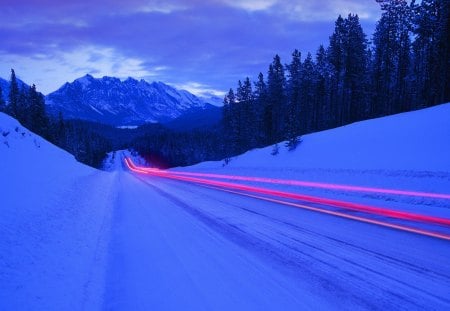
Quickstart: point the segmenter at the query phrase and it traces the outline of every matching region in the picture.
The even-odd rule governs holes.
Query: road
[[[450,242],[447,240],[343,218],[227,192],[187,182],[124,171],[119,173],[119,191],[112,220],[104,308],[116,310],[179,309],[190,310],[229,310],[370,309],[392,309],[399,310],[432,309],[442,310],[450,308],[450,263]]]

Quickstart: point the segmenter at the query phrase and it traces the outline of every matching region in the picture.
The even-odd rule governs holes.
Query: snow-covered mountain
[[[62,112],[66,119],[81,119],[116,125],[137,125],[149,122],[166,122],[178,118],[188,111],[209,109],[212,105],[190,93],[184,90],[178,90],[161,82],[148,83],[144,80],[139,81],[131,78],[122,81],[117,78],[111,77],[95,78],[90,75],[86,75],[70,83],[66,83],[58,90],[46,96],[46,101],[49,113],[56,114]]]

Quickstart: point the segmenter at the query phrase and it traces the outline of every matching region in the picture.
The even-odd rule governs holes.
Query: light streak
[[[261,197],[254,195],[233,191],[234,190],[265,195],[287,199],[296,200],[335,207],[353,210],[366,213],[398,219],[423,222],[447,226],[450,226],[450,219],[395,210],[381,208],[377,207],[342,201],[311,196],[251,186],[233,183],[178,175],[164,170],[154,169],[150,169],[136,166],[129,158],[125,158],[125,162],[129,169],[135,172],[194,183],[217,187],[224,191],[233,192],[248,196]],[[420,231],[427,232],[429,236],[439,237],[441,234],[393,224],[389,224],[381,221],[369,219],[362,217],[350,215],[309,206],[307,209],[343,217],[359,220],[365,219],[365,222],[384,224],[383,226],[400,229],[401,227],[410,228],[406,231],[419,233]],[[271,201],[304,208],[306,205],[298,204],[265,197],[265,200]],[[446,239],[450,239],[450,236],[444,235]]]
[[[310,206],[305,205],[292,202],[288,202],[271,198],[254,195],[249,194],[225,189],[219,189],[226,192],[227,192],[241,195],[271,202],[305,209],[313,211],[341,217],[359,221],[378,225],[386,227],[420,234],[437,238],[445,239],[450,241],[450,235],[443,234],[441,233],[423,230],[417,228],[385,222],[379,220],[375,220],[367,218],[348,214],[336,211],[327,210]]]
[[[245,181],[267,183],[284,185],[308,187],[337,190],[372,193],[389,194],[407,196],[422,197],[440,199],[450,199],[450,194],[440,193],[435,193],[415,191],[392,189],[346,185],[314,182],[294,180],[287,180],[259,177],[251,177],[235,175],[212,174],[206,173],[198,173],[174,171],[170,171],[171,174],[202,177]],[[147,168],[143,169],[147,171]]]

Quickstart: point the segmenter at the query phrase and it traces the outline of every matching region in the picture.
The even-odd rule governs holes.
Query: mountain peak
[[[84,87],[88,86],[93,81],[96,79],[92,76],[93,75],[87,74],[75,80],[74,79],[74,83],[78,82],[80,84]]]
[[[124,81],[137,82],[139,81],[131,77],[126,77],[128,78]]]

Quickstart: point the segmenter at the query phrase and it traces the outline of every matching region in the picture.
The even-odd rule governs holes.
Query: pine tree
[[[276,55],[272,63],[269,67],[267,88],[268,86],[268,98],[267,113],[266,118],[270,117],[272,119],[265,122],[270,122],[266,128],[266,132],[270,132],[269,137],[269,141],[272,142],[278,141],[284,138],[285,123],[287,122],[287,117],[288,111],[286,101],[286,82],[284,68],[282,64],[279,55]]]
[[[11,69],[10,87],[9,98],[9,102],[8,111],[10,115],[16,118],[18,118],[17,117],[19,113],[18,109],[19,101],[19,89],[17,80],[14,69]]]
[[[64,145],[66,141],[66,134],[67,136],[66,129],[66,125],[64,120],[63,115],[61,111],[59,111],[58,116],[57,122],[55,128],[56,130],[52,135],[55,139],[58,145]]]
[[[340,15],[336,21],[334,32],[330,38],[330,45],[328,49],[327,58],[333,69],[331,89],[331,112],[334,116],[334,122],[336,126],[352,122],[361,119],[363,114],[366,114],[368,109],[367,89],[368,85],[367,66],[368,62],[367,55],[367,40],[360,24],[358,15],[349,14],[345,20]]]
[[[270,144],[276,140],[275,136],[274,119],[275,119],[274,114],[275,114],[274,109],[274,102],[272,94],[272,90],[269,90],[269,87],[267,87],[267,100],[264,111],[263,122],[264,131],[266,139],[266,144]],[[273,71],[273,66],[271,63],[269,66],[268,76],[270,77],[274,75]]]
[[[367,69],[368,58],[367,53],[367,44],[366,37],[360,24],[358,15],[349,14],[348,18],[345,21],[346,35],[345,33],[344,56],[345,61],[344,82],[344,95],[343,110],[341,124],[350,123],[364,118],[367,114],[368,109],[367,92],[367,86],[368,82]]]
[[[439,65],[436,67],[440,70],[436,75],[441,77],[441,79],[438,87],[437,98],[434,102],[437,103],[441,103],[450,102],[450,6],[448,0],[436,0],[438,4],[438,10],[439,14],[438,23],[438,31],[439,35],[437,39],[438,51],[438,59]]]
[[[236,107],[236,98],[233,89],[230,88],[229,93],[225,96],[224,101],[223,119],[225,142],[225,153],[228,158],[234,155],[238,152],[238,117]]]
[[[30,129],[31,129],[32,117],[30,112],[31,110],[31,106],[30,89],[25,86],[23,86],[23,87],[19,89],[19,94],[17,102],[16,117],[17,120],[26,127]]]
[[[238,86],[236,90],[236,102],[233,108],[234,133],[236,141],[236,145],[238,150],[244,150],[245,146],[245,138],[246,140],[245,133],[245,103],[243,87],[241,80],[238,81]]]
[[[0,112],[1,112],[5,111],[6,107],[5,100],[4,102],[2,89],[0,86]]]
[[[255,115],[256,128],[257,133],[256,138],[258,146],[263,146],[267,141],[267,133],[265,133],[264,121],[264,117],[267,104],[267,87],[264,78],[263,74],[260,72],[258,76],[258,80],[254,84],[254,92],[253,99],[254,97]]]
[[[222,119],[223,135],[224,138],[223,143],[223,148],[225,156],[225,160],[227,164],[232,154],[232,151],[230,150],[231,136],[231,119],[232,117],[231,113],[231,109],[228,94],[224,96],[223,105],[223,111],[222,109],[223,115]],[[229,92],[232,92],[231,88]]]
[[[335,28],[334,32],[330,38],[329,46],[327,52],[327,57],[333,69],[331,92],[331,113],[333,120],[333,126],[338,126],[342,124],[342,107],[344,103],[344,88],[345,62],[345,57],[344,53],[345,51],[346,37],[345,22],[343,18],[339,15],[335,23]]]
[[[45,102],[44,98],[42,94],[36,91],[36,86],[33,84],[30,88],[29,94],[30,106],[30,129],[34,132],[38,133],[47,138],[48,138],[49,131],[48,120],[45,111]]]
[[[239,86],[237,92],[237,97],[240,113],[240,126],[239,124],[241,138],[240,139],[240,143],[243,150],[256,146],[256,139],[255,135],[256,125],[255,111],[253,94],[252,85],[248,77],[244,80],[244,84],[239,81]]]
[[[450,37],[450,9],[447,0],[447,4],[442,0],[422,0],[419,6],[412,2],[413,22],[413,30],[416,36],[413,43],[414,75],[414,83],[415,107],[418,108],[431,106],[440,103],[450,101],[450,63],[449,65],[450,53],[449,43]]]
[[[306,133],[313,132],[317,127],[317,108],[315,94],[316,80],[316,76],[315,65],[311,53],[308,53],[302,66],[300,86],[301,86],[301,99],[302,106],[301,111],[304,122],[304,127],[302,133]]]
[[[288,92],[288,112],[286,128],[286,136],[288,140],[287,147],[291,150],[297,146],[298,142],[298,137],[301,131],[301,124],[305,124],[306,120],[303,119],[301,113],[301,53],[296,49],[292,54],[292,60],[288,67],[287,94]]]
[[[377,24],[373,39],[374,45],[374,73],[375,99],[373,103],[374,107],[373,109],[377,116],[395,113],[408,110],[409,106],[410,98],[408,90],[408,75],[410,64],[410,37],[411,19],[410,8],[405,0],[376,0],[380,5],[383,12],[381,18]]]
[[[318,130],[325,129],[332,127],[332,123],[331,108],[332,107],[331,100],[331,89],[332,83],[333,69],[331,64],[328,59],[327,54],[323,45],[320,45],[316,55],[316,65],[317,79],[315,92],[315,96],[317,103],[317,115],[318,113],[317,128]]]

